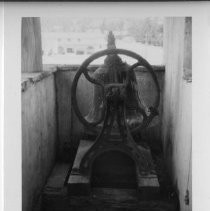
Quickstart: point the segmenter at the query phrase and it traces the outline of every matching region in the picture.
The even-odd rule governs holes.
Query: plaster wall
[[[192,103],[191,96],[192,98],[191,82],[185,79],[184,74],[184,58],[191,58],[191,56],[184,56],[185,28],[185,18],[167,18],[165,24],[165,43],[166,61],[164,97],[163,112],[162,135],[164,150],[164,154],[171,177],[178,194],[180,203],[180,211],[192,211],[192,204],[191,163],[191,145],[192,139],[191,135],[192,131]],[[187,195],[187,190],[189,190],[189,204],[185,204],[185,198]],[[187,50],[188,55],[192,53]]]
[[[32,210],[32,208],[37,202],[40,193],[53,166],[55,160],[57,143],[56,142],[56,114],[55,95],[54,76],[55,75],[51,74],[43,78],[36,77],[42,73],[32,73],[28,75],[23,74],[24,80],[22,83],[22,153],[22,210],[27,211]],[[37,80],[34,80],[35,75]],[[24,83],[26,85],[23,87]]]

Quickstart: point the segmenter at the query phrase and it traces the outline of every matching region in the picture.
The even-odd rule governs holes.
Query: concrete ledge
[[[26,73],[22,73],[21,78],[21,91],[23,92],[27,90],[31,85],[33,85],[38,82],[54,74],[55,71],[46,71],[44,72],[38,72]]]

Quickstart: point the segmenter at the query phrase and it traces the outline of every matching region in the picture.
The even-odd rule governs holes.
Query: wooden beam
[[[183,78],[189,82],[193,81],[192,80],[192,18],[190,17],[186,17],[185,20],[185,27],[184,44],[184,74]]]
[[[41,34],[41,29],[40,18],[36,17],[26,17],[22,18],[22,25],[21,46],[21,71],[24,72],[39,72],[43,70],[42,67],[42,55]]]

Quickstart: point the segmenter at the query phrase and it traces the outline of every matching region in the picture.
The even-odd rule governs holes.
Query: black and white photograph
[[[168,211],[191,210],[191,76],[192,66],[191,61],[192,17],[161,17],[129,18],[125,17],[115,18],[68,18],[22,17],[21,35],[22,95],[22,165],[23,211],[31,210],[38,206],[37,210],[59,211],[60,210],[163,210]],[[185,154],[180,160],[180,152]],[[179,197],[184,199],[180,205]],[[183,172],[179,172],[178,168],[183,168]]]
[[[6,191],[8,196],[18,199],[17,210],[28,211],[184,211],[199,210],[196,200],[209,198],[208,192],[202,192],[195,186],[196,176],[202,174],[203,181],[208,181],[208,174],[202,172],[208,161],[205,153],[198,144],[203,142],[206,149],[209,145],[205,144],[207,139],[202,131],[208,131],[208,127],[204,126],[206,119],[210,112],[202,107],[210,102],[204,69],[206,68],[203,55],[210,55],[206,50],[210,43],[207,39],[210,35],[210,20],[205,9],[195,6],[189,9],[179,4],[170,7],[165,3],[156,7],[137,3],[95,3],[69,3],[56,4],[52,7],[46,4],[32,7],[22,6],[15,15],[16,7],[8,5],[5,11],[5,57],[6,69],[11,69],[14,58],[18,57],[13,70],[19,75],[14,79],[5,72],[5,88],[8,92],[8,98],[18,97],[18,101],[6,101],[5,108],[9,114],[9,105],[15,107],[10,113],[13,120],[7,120],[6,129],[7,141],[4,150],[11,152],[5,155],[5,160],[14,163],[17,155],[19,172],[5,164],[4,184],[12,184]],[[203,83],[198,86],[207,88],[199,91],[197,82],[203,73]],[[16,210],[7,198],[4,203]],[[201,158],[207,161],[203,166],[198,164]],[[194,120],[201,128],[194,126]],[[17,85],[13,84],[13,80],[17,81]],[[11,140],[16,137],[20,141]],[[201,188],[208,185],[202,183]],[[201,96],[207,100],[201,101]],[[205,30],[207,23],[209,28]],[[195,113],[192,108],[197,109]]]

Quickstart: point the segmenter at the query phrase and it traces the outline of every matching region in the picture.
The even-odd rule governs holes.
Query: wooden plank
[[[78,211],[94,211],[98,210],[103,211],[130,210],[128,211],[155,211],[159,210],[164,211],[177,211],[178,201],[166,199],[161,196],[154,198],[153,195],[144,195],[144,197],[135,189],[127,189],[105,188],[92,188],[92,189],[89,195],[74,195],[69,197],[66,188],[64,184],[66,174],[68,171],[69,165],[65,163],[57,163],[48,181],[44,191],[42,202],[42,209],[46,211],[67,211],[71,210]],[[151,175],[146,177],[154,180],[154,175]],[[146,189],[142,190],[145,192]]]
[[[23,18],[22,19],[22,24],[21,45],[21,71],[24,72],[37,72],[42,71],[42,56],[41,35],[41,31],[40,18],[36,17],[25,17]]]
[[[80,211],[87,210],[96,211],[94,210],[107,211],[125,210],[134,211],[158,211],[156,210],[163,211],[177,211],[178,201],[165,199],[160,199],[158,200],[154,199],[140,200],[136,191],[137,190],[129,189],[124,189],[102,188],[94,188],[91,196],[89,197],[74,197],[70,198],[71,209]]]
[[[66,211],[69,209],[68,202],[66,199],[67,191],[64,185],[66,177],[68,173],[70,164],[66,163],[57,163],[54,168],[48,180],[43,192],[42,197],[42,210],[47,211]]]
[[[73,171],[78,171],[79,169],[80,164],[83,157],[91,146],[92,146],[94,142],[93,141],[85,140],[81,140],[79,145],[78,150],[76,154],[75,160],[73,166],[72,171],[75,172]]]
[[[138,180],[139,180],[138,183],[140,188],[143,187],[155,187],[159,188],[159,184],[158,179],[156,175],[152,175],[144,176],[139,175]]]
[[[70,167],[70,164],[66,163],[57,163],[54,168],[51,175],[50,176],[44,189],[44,193],[47,194],[54,192],[55,193],[61,191],[64,186],[65,181]]]
[[[102,199],[106,199],[116,201],[120,203],[121,201],[125,201],[126,200],[132,202],[136,202],[136,200],[138,200],[137,194],[137,190],[135,189],[123,189],[105,188],[93,188],[93,195],[95,198],[100,197]]]
[[[67,185],[68,187],[68,191],[69,195],[86,195],[90,194],[91,188],[89,179],[80,174],[79,171],[80,164],[83,157],[94,142],[89,141],[85,140],[81,140],[76,155],[72,169],[71,173],[68,179]]]

